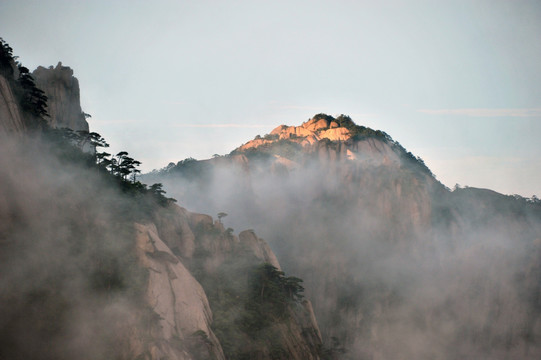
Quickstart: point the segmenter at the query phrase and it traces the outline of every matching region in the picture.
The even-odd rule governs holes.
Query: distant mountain
[[[451,359],[461,358],[506,359],[512,358],[536,359],[541,357],[541,204],[537,198],[528,199],[503,195],[486,189],[464,188],[448,189],[439,182],[420,158],[414,156],[384,132],[357,125],[347,116],[334,117],[324,114],[318,114],[300,126],[281,126],[240,146],[228,155],[205,160],[186,159],[144,176],[144,181],[158,182],[185,207],[208,213],[228,212],[227,225],[237,228],[254,227],[270,245],[286,271],[304,278],[307,296],[313,300],[314,309],[326,346],[334,349],[334,356],[346,359]]]

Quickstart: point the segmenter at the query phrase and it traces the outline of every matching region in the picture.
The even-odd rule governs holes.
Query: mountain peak
[[[424,174],[434,177],[421,158],[415,156],[404,148],[399,142],[395,141],[384,131],[376,130],[357,124],[348,116],[343,114],[336,117],[320,113],[298,126],[280,125],[264,136],[259,135],[232,151],[229,155],[238,155],[243,154],[248,156],[267,157],[287,168],[294,168],[297,163],[316,156],[320,161],[351,160],[368,166],[385,165],[412,166]]]
[[[266,145],[282,140],[293,142],[305,146],[312,145],[322,140],[328,140],[334,142],[338,141],[343,142],[350,140],[358,140],[363,137],[374,136],[389,139],[388,135],[380,131],[375,131],[367,127],[356,125],[350,117],[346,115],[341,115],[335,118],[327,114],[319,113],[299,126],[280,125],[263,137],[259,135],[252,140],[239,147],[240,151],[258,148],[259,146]]]

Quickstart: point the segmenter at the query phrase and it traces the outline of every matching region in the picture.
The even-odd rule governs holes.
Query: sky
[[[225,154],[258,135],[265,135],[280,124],[299,125],[318,113],[350,115],[357,124],[383,130],[417,156],[421,157],[441,182],[451,188],[455,185],[489,188],[502,193],[541,196],[541,90],[541,1],[512,0],[310,1],[292,0],[257,1],[91,0],[0,0],[0,36],[11,45],[22,64],[29,68],[62,64],[71,67],[80,83],[82,109],[91,115],[90,128],[105,137],[114,152],[124,150],[143,163],[144,172],[190,157],[202,159]]]

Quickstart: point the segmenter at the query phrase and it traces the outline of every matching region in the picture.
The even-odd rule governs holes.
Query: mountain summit
[[[280,125],[263,138],[259,136],[255,139],[241,146],[238,150],[245,150],[269,144],[275,141],[282,140],[289,140],[304,146],[313,144],[321,140],[326,139],[332,141],[345,141],[350,140],[353,136],[368,129],[355,125],[349,117],[342,115],[336,119],[326,114],[318,114],[300,126],[294,126]]]
[[[403,148],[384,132],[357,125],[353,121],[349,116],[341,115],[336,118],[325,114],[317,114],[311,119],[298,126],[280,125],[264,137],[259,136],[234,150],[231,154],[244,154],[248,156],[258,153],[272,154],[276,160],[287,166],[292,164],[287,161],[298,160],[300,155],[318,152],[323,156],[324,148],[329,149],[340,150],[332,155],[344,160],[363,160],[371,162],[381,162],[398,164],[400,156],[406,154]]]

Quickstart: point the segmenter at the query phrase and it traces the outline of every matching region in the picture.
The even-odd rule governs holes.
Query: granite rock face
[[[164,358],[183,360],[214,359],[226,359],[220,340],[213,329],[213,322],[217,321],[223,326],[225,321],[223,311],[218,314],[216,319],[206,291],[214,294],[214,301],[218,301],[215,293],[222,291],[212,288],[212,280],[222,271],[224,263],[242,263],[248,259],[255,259],[256,263],[268,263],[279,269],[280,265],[269,246],[251,230],[242,231],[238,237],[225,229],[220,221],[213,221],[209,215],[193,213],[175,205],[171,205],[154,213],[153,223],[135,224],[135,239],[137,255],[140,264],[148,273],[147,289],[144,300],[153,320],[146,329],[132,328],[130,342],[130,354],[151,360]],[[287,309],[290,315],[278,321],[273,320],[268,325],[274,342],[280,344],[280,359],[313,360],[320,359],[322,342],[319,328],[310,301],[305,301]],[[276,358],[276,352],[268,348],[266,338],[251,338],[247,335],[244,346],[263,360]],[[238,303],[230,311],[242,311],[245,305]],[[238,281],[232,276],[223,277],[225,283]],[[194,271],[204,282],[204,286],[192,275]],[[225,325],[234,328],[236,324]]]
[[[278,269],[281,269],[277,259],[275,255],[265,241],[257,237],[253,230],[245,230],[239,234],[240,243],[248,248],[253,252],[255,256],[263,262],[268,263],[272,265]]]
[[[31,73],[35,80],[37,87],[44,91],[48,99],[49,125],[55,128],[69,128],[76,131],[78,130],[89,131],[89,126],[80,105],[80,95],[79,82],[73,75],[73,71],[70,67],[64,66],[59,62],[56,67],[45,68],[40,66]]]
[[[150,344],[146,344],[152,359],[160,359],[166,356],[171,359],[198,359],[195,353],[200,354],[205,353],[203,357],[220,360],[225,359],[219,342],[211,329],[212,319],[212,313],[207,298],[203,289],[160,237],[154,224],[135,224],[137,253],[143,267],[147,269],[149,274],[146,301],[158,320],[151,332],[154,338]],[[175,346],[175,342],[182,342],[186,343],[198,341],[197,336],[203,336],[205,340],[204,346],[197,349]]]
[[[352,138],[351,131],[344,127],[340,127],[336,122],[323,119],[317,119],[313,118],[298,126],[293,126],[281,125],[277,127],[270,132],[270,137],[263,138],[259,137],[244,144],[237,150],[244,150],[255,149],[262,145],[271,144],[279,140],[286,140],[300,144],[303,146],[312,145],[324,139],[332,141],[346,141]]]
[[[80,104],[80,93],[78,80],[73,75],[73,70],[59,63],[56,67],[45,68],[40,66],[31,74],[37,87],[44,92],[47,97],[47,111],[50,116],[45,118],[50,127],[57,128],[69,128],[76,131],[89,131],[89,126]],[[21,135],[28,130],[27,124],[32,124],[40,121],[36,117],[22,109],[17,93],[22,91],[17,83],[18,72],[16,66],[13,71],[0,73],[0,132]]]

